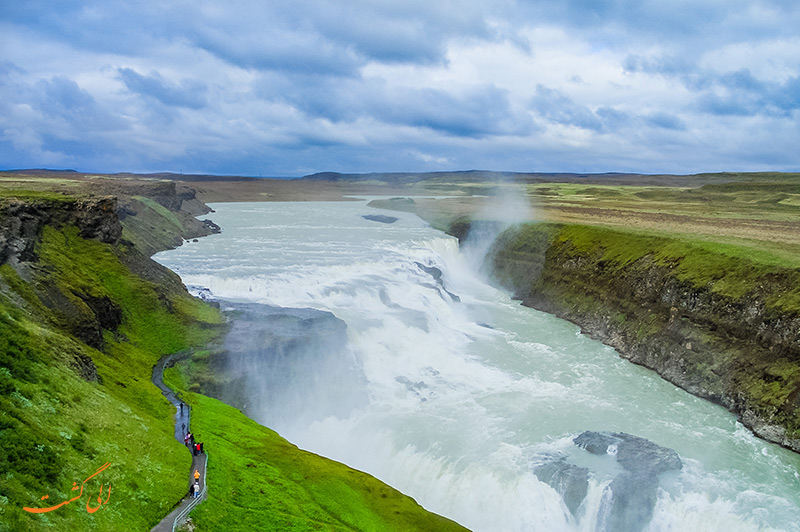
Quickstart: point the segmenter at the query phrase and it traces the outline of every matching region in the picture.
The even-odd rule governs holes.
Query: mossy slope
[[[513,290],[525,304],[561,316],[578,324],[588,333],[618,349],[623,356],[659,372],[666,379],[699,396],[718,402],[739,415],[743,422],[761,436],[800,452],[800,268],[785,261],[784,257],[753,253],[751,248],[638,232],[577,225],[529,224],[505,234],[496,242],[491,258],[492,268],[499,281]]]
[[[151,282],[131,272],[131,264],[144,264],[151,277],[172,277],[148,259],[124,243],[106,243],[82,237],[77,226],[66,223],[70,214],[59,217],[64,224],[40,226],[38,235],[29,235],[34,240],[32,260],[0,266],[0,514],[0,531],[75,530],[147,530],[162,518],[185,492],[185,476],[191,458],[173,437],[172,407],[150,381],[151,368],[162,354],[205,343],[221,321],[218,314],[193,298],[178,284]],[[53,506],[74,496],[73,483],[79,484],[107,461],[111,466],[86,485],[87,491],[81,499],[48,513],[32,514],[21,509]],[[113,486],[108,504],[100,511],[90,514],[86,509],[87,500],[98,493],[101,484]]]
[[[185,398],[193,407],[193,431],[209,452],[208,471],[209,499],[190,514],[197,532],[291,531],[465,531],[463,527],[445,518],[428,512],[412,499],[365,473],[351,469],[342,464],[299,449],[271,430],[254,422],[235,409],[217,400],[198,394],[186,393]],[[176,368],[167,370],[167,381],[174,386],[180,386],[181,379]]]

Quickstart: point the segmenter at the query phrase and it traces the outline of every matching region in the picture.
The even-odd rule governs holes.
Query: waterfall
[[[234,329],[226,345],[234,361],[230,369],[247,385],[247,414],[302,447],[370,473],[410,495],[428,509],[451,518],[476,531],[602,531],[614,526],[632,530],[800,530],[800,461],[796,455],[752,437],[727,411],[680,391],[651,372],[620,359],[613,350],[581,335],[574,325],[522,306],[481,278],[472,259],[461,252],[455,240],[432,229],[416,217],[400,212],[392,224],[362,218],[373,211],[362,202],[346,203],[282,203],[213,205],[224,232],[155,257],[179,273],[187,285],[202,287],[234,312]],[[608,444],[577,444],[587,431]],[[664,468],[659,449],[676,457]]]

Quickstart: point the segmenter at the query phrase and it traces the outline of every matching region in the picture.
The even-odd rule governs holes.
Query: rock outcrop
[[[588,468],[582,467],[569,463],[565,460],[557,460],[540,465],[533,470],[538,479],[553,488],[562,498],[571,514],[577,516],[579,508],[588,493],[589,481],[588,482],[590,472]]]
[[[384,215],[377,215],[372,214],[368,215],[363,215],[362,218],[371,221],[379,222],[380,223],[391,224],[399,220],[397,217],[388,216]]]
[[[657,499],[658,491],[659,475],[668,471],[681,469],[682,462],[674,450],[660,446],[646,439],[624,433],[618,433],[586,431],[573,440],[576,445],[596,455],[612,454],[624,470],[613,479],[608,487],[610,494],[607,510],[603,515],[600,525],[601,529],[610,532],[638,532],[644,529],[651,520]]]
[[[664,473],[681,470],[683,464],[675,450],[660,446],[650,440],[622,432],[607,432],[585,431],[573,439],[573,443],[578,447],[609,462],[616,462],[615,467],[602,466],[597,471],[571,463],[566,456],[545,457],[543,463],[532,470],[538,479],[551,487],[560,495],[571,514],[578,519],[589,490],[590,478],[604,486],[598,514],[597,530],[605,532],[640,532],[646,528],[652,518],[658,497],[660,477]],[[611,477],[608,472],[621,469]],[[592,467],[599,466],[596,461]]]
[[[122,226],[117,215],[117,198],[112,196],[93,198],[66,198],[22,200],[12,197],[0,202],[0,265],[7,263],[17,264],[35,259],[35,241],[45,224],[60,228],[66,225],[76,225],[82,237],[96,239],[106,243],[116,243],[122,234]]]
[[[39,278],[40,263],[38,245],[46,228],[57,231],[70,226],[77,229],[77,237],[94,240],[119,247],[121,259],[142,277],[174,288],[182,286],[177,276],[145,256],[180,244],[183,236],[200,236],[220,231],[210,220],[199,222],[193,215],[209,212],[208,207],[198,201],[192,189],[177,190],[174,182],[130,183],[104,183],[101,192],[118,192],[120,196],[71,196],[55,193],[28,193],[19,197],[12,196],[0,199],[0,267],[7,264],[22,280],[29,281]],[[90,347],[103,350],[105,331],[115,332],[122,321],[122,310],[107,294],[95,293],[87,286],[58,283],[34,282],[33,290],[42,304],[51,311],[51,319]],[[89,358],[75,359],[73,366],[82,375],[91,380],[96,379],[96,369]],[[130,229],[126,236],[139,239],[144,255],[122,236],[126,226]],[[55,265],[49,264],[45,269],[53,269]]]

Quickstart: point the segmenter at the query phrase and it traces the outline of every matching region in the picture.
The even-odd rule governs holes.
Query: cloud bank
[[[223,4],[209,1],[28,1],[0,6],[0,164],[1,168],[58,167],[92,171],[173,171],[294,177],[317,171],[425,171],[474,168],[515,171],[617,171],[686,173],[721,170],[800,170],[800,4],[786,0],[617,1],[409,0],[331,2],[303,0],[288,3],[235,0]]]

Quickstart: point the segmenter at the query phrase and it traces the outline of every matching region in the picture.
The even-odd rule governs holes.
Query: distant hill
[[[344,182],[360,183],[367,182],[378,182],[391,185],[461,183],[485,183],[508,182],[524,184],[557,183],[572,183],[606,185],[667,186],[678,186],[695,187],[707,184],[757,180],[767,177],[771,179],[797,176],[797,174],[773,173],[708,173],[687,175],[619,173],[615,172],[599,173],[573,173],[555,172],[551,173],[539,172],[530,173],[518,172],[505,172],[481,170],[430,172],[419,173],[407,172],[371,173],[352,173],[322,172],[304,176],[301,181]]]

